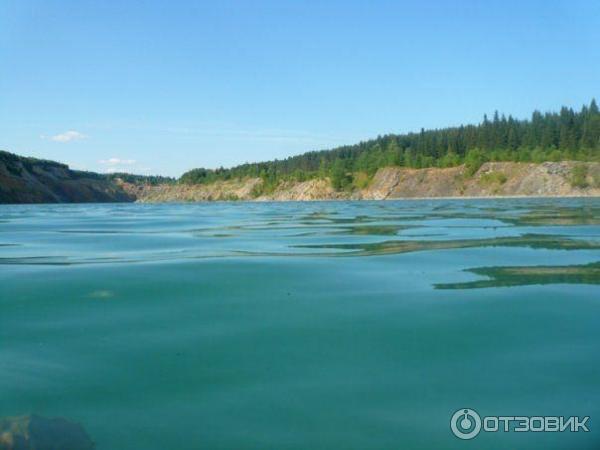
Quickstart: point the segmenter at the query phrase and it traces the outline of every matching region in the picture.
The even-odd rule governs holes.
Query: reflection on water
[[[304,248],[324,248],[335,249],[358,250],[349,254],[361,256],[421,251],[484,247],[524,247],[544,249],[587,250],[600,249],[600,242],[577,239],[564,238],[559,236],[549,235],[524,234],[520,236],[483,239],[463,239],[428,241],[405,241],[399,240],[370,243],[326,244],[300,246]]]
[[[597,224],[600,219],[600,209],[594,199],[564,200],[505,200],[370,202],[357,203],[347,202],[284,203],[254,204],[226,203],[186,205],[4,206],[1,211],[5,222],[2,226],[0,265],[63,265],[137,263],[225,257],[295,256],[312,257],[339,256],[371,256],[412,252],[494,247],[515,247],[563,250],[597,250],[600,246]]]
[[[469,272],[484,276],[491,278],[490,279],[459,283],[439,283],[434,286],[439,289],[465,289],[510,286],[517,286],[541,284],[600,284],[600,262],[583,265],[557,266],[527,266],[505,267],[487,267],[468,269]]]
[[[571,207],[563,206],[555,208],[537,208],[523,214],[516,218],[506,219],[510,222],[520,225],[600,225],[600,212],[597,206],[588,205],[581,207]]]
[[[600,294],[600,199],[491,199],[363,202],[58,205],[0,206],[0,417],[14,417],[34,411],[45,417],[63,417],[83,425],[99,449],[260,449],[264,448],[383,449],[459,448],[449,429],[449,418],[458,408],[472,407],[482,414],[573,415],[600,417]],[[486,449],[525,448],[532,449],[597,448],[600,440],[593,432],[534,436],[505,433],[478,437],[477,445]]]

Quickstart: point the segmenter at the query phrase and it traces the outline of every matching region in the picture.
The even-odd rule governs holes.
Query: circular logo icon
[[[467,408],[458,410],[454,413],[451,419],[451,429],[454,435],[459,439],[468,440],[475,438],[479,433],[481,429],[481,419],[479,415],[475,410]]]

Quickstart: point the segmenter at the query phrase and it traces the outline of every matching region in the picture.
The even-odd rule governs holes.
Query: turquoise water
[[[274,203],[143,204],[0,206],[0,417],[31,413],[64,417],[82,424],[100,449],[476,449],[588,449],[600,447],[600,280],[595,271],[555,278],[528,273],[503,286],[501,282],[475,283],[488,278],[466,269],[539,266],[580,267],[600,261],[600,199]],[[466,406],[486,415],[590,415],[590,433],[482,433],[472,441],[462,441],[450,434],[450,415]]]

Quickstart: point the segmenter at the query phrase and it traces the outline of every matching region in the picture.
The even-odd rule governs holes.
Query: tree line
[[[468,125],[403,134],[390,134],[356,144],[343,146],[329,150],[314,151],[280,160],[256,163],[248,163],[230,168],[209,169],[197,168],[183,174],[179,182],[193,184],[248,177],[261,177],[266,188],[276,186],[281,180],[290,179],[301,181],[317,177],[329,177],[336,190],[366,182],[380,167],[399,166],[412,168],[449,167],[466,164],[469,172],[474,173],[484,161],[496,161],[538,162],[568,160],[600,160],[600,112],[596,101],[592,100],[589,105],[585,105],[578,111],[563,106],[559,112],[533,112],[530,119],[520,120],[494,112],[492,119],[485,115],[482,122],[476,125]]]

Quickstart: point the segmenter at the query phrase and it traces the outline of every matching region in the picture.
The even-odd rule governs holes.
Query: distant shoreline
[[[260,177],[245,177],[199,183],[176,182],[156,177],[150,178],[127,176],[106,176],[90,172],[73,171],[63,164],[22,157],[0,151],[0,204],[89,203],[135,202],[144,203],[231,201],[316,201],[401,200],[537,198],[600,198],[600,163],[572,161],[533,163],[509,162],[485,162],[474,172],[466,165],[441,168],[414,169],[401,166],[389,166],[378,169],[371,177],[365,178],[359,186],[348,186],[343,189],[334,189],[335,183],[329,178],[312,178],[302,181],[283,179],[274,184]]]
[[[328,178],[315,178],[304,181],[283,181],[264,194],[264,181],[260,178],[249,178],[194,184],[183,183],[152,186],[137,186],[123,183],[123,188],[138,201],[151,203],[228,200],[267,201],[352,200],[409,200],[503,198],[557,198],[600,197],[600,163],[593,162],[585,163],[562,161],[563,162],[533,163],[493,162],[484,163],[472,176],[464,165],[447,168],[412,169],[401,167],[386,167],[378,170],[363,189],[335,190]],[[587,178],[575,183],[572,178],[573,169],[583,164],[588,174]]]
[[[295,200],[273,200],[269,199],[259,200],[254,199],[234,200],[210,200],[188,201],[155,201],[151,202],[136,200],[124,202],[103,201],[87,202],[41,202],[19,203],[0,203],[0,207],[5,206],[10,206],[57,205],[105,205],[110,204],[165,205],[169,204],[178,205],[205,204],[216,203],[301,203],[350,202],[382,202],[405,201],[457,200],[471,200],[534,199],[600,199],[600,195],[568,195],[562,196],[550,195],[546,196],[524,195],[516,195],[512,196],[485,196],[421,197],[407,197],[376,199],[317,199]]]

